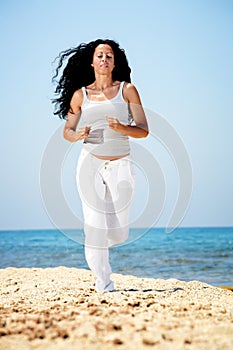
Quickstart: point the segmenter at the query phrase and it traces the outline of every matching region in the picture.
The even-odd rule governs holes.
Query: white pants
[[[110,278],[111,270],[109,262],[109,247],[123,242],[128,238],[130,206],[135,188],[135,177],[131,160],[129,156],[116,160],[108,161],[97,158],[84,149],[80,153],[77,169],[77,177],[76,177],[79,194],[82,202],[84,221],[85,245],[85,256],[89,267],[93,272],[97,278],[96,285],[96,289],[101,291],[114,289],[113,283]]]

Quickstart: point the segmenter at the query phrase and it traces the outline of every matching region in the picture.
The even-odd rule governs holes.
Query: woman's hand
[[[106,116],[107,123],[108,121],[109,128],[114,130],[118,132],[123,132],[123,131],[125,127],[125,125],[121,123],[120,122],[117,118],[112,117],[108,116],[107,118]]]
[[[68,127],[66,126],[64,130],[64,135],[65,139],[71,142],[76,142],[80,140],[82,140],[88,137],[90,132],[90,126],[88,126],[82,127],[76,130],[73,128]]]
[[[143,123],[139,124],[133,126],[121,123],[117,118],[108,116],[109,117],[106,117],[107,122],[108,120],[109,128],[117,132],[120,132],[126,135],[131,137],[138,138],[146,137],[148,134],[148,128],[147,124],[143,119]],[[141,108],[140,105],[139,108]]]
[[[86,139],[89,135],[91,127],[89,126],[86,126],[82,127],[76,130],[76,132],[78,140],[81,140]]]

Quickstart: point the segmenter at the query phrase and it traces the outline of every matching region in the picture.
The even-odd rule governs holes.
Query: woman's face
[[[111,47],[107,44],[101,44],[96,47],[96,48],[93,55],[93,59],[92,66],[94,67],[95,73],[107,75],[106,74],[111,74],[114,68],[114,53]]]

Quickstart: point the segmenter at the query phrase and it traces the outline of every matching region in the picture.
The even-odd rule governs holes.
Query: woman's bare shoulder
[[[124,85],[123,93],[125,98],[128,102],[135,101],[136,98],[136,100],[140,99],[139,94],[136,87],[133,83],[126,82]]]
[[[124,87],[124,89],[131,90],[135,90],[136,88],[134,84],[133,83],[125,82]]]
[[[79,89],[78,89],[73,93],[73,97],[71,98],[77,99],[81,99],[82,101],[83,97],[83,89],[81,88]]]
[[[78,89],[74,92],[70,103],[71,111],[73,111],[75,113],[79,112],[81,108],[83,101],[84,97],[83,92],[81,87],[80,89]]]

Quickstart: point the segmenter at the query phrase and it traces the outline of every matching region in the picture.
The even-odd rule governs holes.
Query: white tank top
[[[82,88],[84,99],[81,108],[81,124],[91,126],[91,130],[88,138],[84,140],[83,147],[89,152],[98,156],[118,156],[128,154],[130,153],[129,139],[127,135],[113,130],[108,127],[106,116],[114,117],[124,124],[129,124],[130,117],[129,116],[129,108],[123,97],[122,91],[125,82],[121,82],[119,90],[116,96],[111,99],[109,99],[102,101],[93,101],[88,99],[85,87]]]

